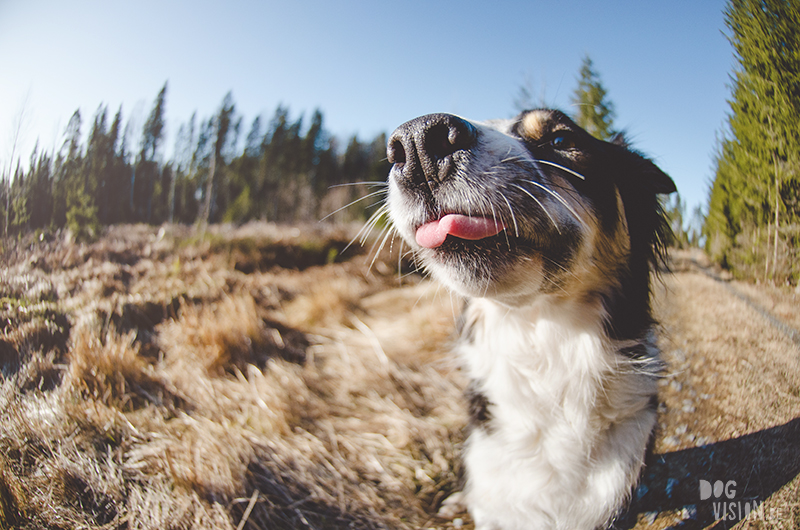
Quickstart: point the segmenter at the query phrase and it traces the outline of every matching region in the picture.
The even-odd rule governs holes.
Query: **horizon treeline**
[[[37,230],[71,229],[79,238],[97,234],[101,226],[126,223],[243,223],[254,219],[285,223],[321,219],[335,212],[336,221],[365,219],[371,202],[360,202],[337,213],[339,209],[368,194],[370,181],[384,181],[390,168],[385,155],[386,135],[382,133],[366,143],[353,136],[345,145],[325,130],[323,112],[315,109],[306,125],[303,114],[293,119],[287,106],[279,105],[269,121],[257,115],[245,130],[244,117],[238,113],[230,91],[213,116],[199,119],[195,113],[178,128],[173,158],[162,162],[168,84],[164,83],[140,132],[125,124],[121,107],[112,117],[106,105],[101,105],[89,122],[85,144],[81,142],[84,120],[79,108],[69,119],[60,148],[51,153],[35,147],[27,171],[17,165],[10,180],[6,178],[0,191],[0,222],[5,236]]]
[[[712,259],[742,277],[797,284],[800,279],[800,0],[729,0],[724,14],[738,66],[731,75],[731,96],[727,130],[719,144],[715,159],[716,170],[710,193],[704,230],[707,251]]]
[[[365,143],[353,135],[344,147],[338,138],[325,131],[322,111],[315,110],[306,126],[303,115],[293,120],[287,106],[279,105],[268,122],[260,115],[255,117],[245,133],[244,117],[237,112],[231,92],[226,95],[214,115],[200,120],[195,113],[178,128],[172,160],[163,160],[168,81],[164,83],[142,128],[137,132],[130,121],[125,125],[121,106],[112,118],[107,105],[101,105],[89,122],[85,144],[81,142],[84,119],[79,108],[74,112],[65,129],[61,146],[50,153],[35,147],[26,171],[18,162],[10,178],[4,179],[0,188],[0,235],[11,236],[38,230],[70,229],[79,239],[98,235],[102,226],[131,223],[242,223],[253,220],[288,223],[329,218],[338,221],[365,220],[383,190],[374,191],[377,182],[385,182],[391,166],[386,157],[386,133],[381,133]],[[591,133],[606,140],[613,132],[614,108],[589,56],[585,55],[573,97],[578,110],[574,118]],[[522,86],[515,106],[536,107],[528,87]]]

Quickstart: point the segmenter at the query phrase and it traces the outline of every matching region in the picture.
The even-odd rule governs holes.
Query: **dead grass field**
[[[254,223],[237,229],[213,227],[203,234],[186,227],[116,227],[92,245],[68,244],[61,240],[29,242],[6,252],[0,281],[0,528],[260,529],[265,528],[472,528],[467,514],[453,522],[435,517],[440,502],[459,486],[459,452],[467,415],[460,395],[466,381],[446,351],[461,302],[407,268],[394,247],[374,256],[368,246],[341,252],[358,227],[278,227]],[[663,327],[662,346],[670,366],[661,384],[660,425],[651,460],[621,528],[800,528],[800,350],[792,338],[696,265],[698,257],[681,254],[658,288],[656,308]],[[800,325],[798,295],[791,291],[736,283],[733,288],[795,329]],[[734,498],[700,498],[700,480],[736,482]],[[723,500],[736,518],[717,521]],[[745,506],[758,509],[741,521]]]

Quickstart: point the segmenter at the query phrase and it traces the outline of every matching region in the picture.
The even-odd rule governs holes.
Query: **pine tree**
[[[30,179],[26,177],[18,161],[11,185],[10,192],[11,201],[10,206],[11,213],[10,220],[10,225],[18,233],[23,232],[28,229],[31,215],[29,198],[30,196]]]
[[[114,117],[108,133],[105,156],[109,158],[106,163],[106,170],[101,182],[101,186],[98,192],[98,204],[100,208],[100,219],[103,224],[113,224],[126,222],[129,217],[129,207],[131,192],[131,183],[130,179],[132,171],[125,159],[125,141],[122,128],[122,109],[121,105]]]
[[[106,179],[113,161],[113,151],[109,134],[107,128],[107,107],[101,105],[96,112],[92,129],[90,133],[84,161],[85,185],[85,190],[93,203],[98,206],[98,220],[107,224],[108,210],[108,203],[106,199],[106,194],[108,190]]]
[[[231,91],[225,96],[218,112],[208,123],[209,139],[211,149],[208,164],[208,169],[204,192],[204,203],[202,213],[202,222],[218,222],[223,217],[230,199],[225,168],[232,158],[238,138],[238,134],[241,121],[236,116],[235,105]]]
[[[92,198],[87,192],[85,188],[76,188],[70,192],[70,206],[66,214],[66,225],[78,240],[94,239],[98,234],[100,226],[97,217],[97,207]]]
[[[290,199],[288,190],[291,186],[292,152],[300,125],[299,123],[290,123],[289,109],[280,104],[276,109],[264,138],[256,188],[258,203],[256,207],[261,217],[271,221],[285,221],[288,216],[285,199]]]
[[[196,112],[194,112],[187,123],[180,126],[176,139],[171,185],[172,191],[170,199],[170,212],[168,218],[170,222],[190,223],[196,221],[198,217],[198,208],[197,193],[199,188],[197,166],[198,160],[195,148],[197,143],[196,126]]]
[[[615,114],[613,103],[607,98],[607,91],[604,87],[590,57],[586,55],[583,60],[579,74],[578,85],[572,97],[572,102],[576,109],[574,117],[576,123],[598,139],[610,140],[616,133],[613,128],[613,122]]]
[[[327,136],[324,130],[323,123],[324,119],[321,111],[317,108],[312,115],[311,122],[308,129],[300,142],[298,155],[300,160],[297,169],[296,183],[300,189],[298,195],[300,199],[295,207],[295,213],[300,219],[309,220],[317,215],[320,200],[324,195],[328,185],[324,180],[324,170],[320,173],[320,154],[324,149],[327,143]]]
[[[259,155],[262,143],[263,135],[261,124],[261,116],[256,116],[252,123],[250,131],[247,135],[244,154],[249,157],[253,158],[257,158]]]
[[[157,96],[150,114],[143,127],[142,135],[141,148],[136,166],[133,186],[134,212],[136,219],[141,222],[154,222],[153,214],[154,202],[162,201],[160,185],[158,191],[156,184],[160,178],[159,165],[156,157],[164,135],[164,120],[167,83],[165,83]],[[155,204],[157,210],[161,204]]]
[[[150,114],[144,126],[143,132],[141,153],[140,156],[143,160],[155,160],[157,151],[163,137],[164,126],[165,101],[167,86],[166,81],[157,96]]]
[[[31,157],[29,173],[27,177],[29,181],[30,191],[30,198],[29,202],[31,212],[30,227],[34,229],[42,229],[46,228],[50,225],[53,206],[52,188],[53,184],[51,164],[51,158],[45,153],[38,154],[38,144]]]
[[[88,176],[86,163],[89,158],[84,152],[83,147],[80,142],[82,121],[80,111],[76,110],[68,123],[65,135],[65,140],[57,162],[58,170],[56,205],[54,209],[55,224],[67,227],[77,239],[87,239],[95,237],[99,231],[99,222],[97,216],[97,209]]]
[[[55,164],[55,179],[53,187],[53,197],[54,201],[52,221],[55,227],[62,228],[66,226],[67,220],[67,212],[75,203],[75,196],[83,187],[81,170],[82,162],[82,147],[80,143],[81,116],[79,108],[72,114],[65,131],[65,139],[59,152]]]

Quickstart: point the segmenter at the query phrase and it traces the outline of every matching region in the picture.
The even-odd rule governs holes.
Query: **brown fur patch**
[[[550,116],[548,113],[541,111],[531,111],[524,116],[520,125],[520,134],[527,138],[535,140],[541,139],[544,135],[546,131],[546,127]]]

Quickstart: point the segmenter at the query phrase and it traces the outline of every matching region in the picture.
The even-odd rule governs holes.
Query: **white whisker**
[[[388,187],[388,182],[382,181],[361,181],[357,182],[351,182],[339,184],[332,185],[327,188],[332,189],[343,187],[349,187],[363,185],[369,187]]]
[[[517,223],[516,217],[513,211],[513,209],[510,203],[507,198],[504,194],[500,194],[503,199],[506,203],[509,209],[509,212],[511,216],[514,226],[515,232],[515,236],[519,238],[519,229]]]
[[[584,221],[570,205],[565,201],[561,195],[555,192],[542,184],[535,181],[529,180],[523,181],[529,183],[538,187],[548,193],[561,203],[573,216],[575,219],[585,227],[588,227]]]
[[[523,187],[514,183],[513,185],[522,191],[530,197],[539,205],[542,210],[548,217],[559,234],[561,233],[560,228],[554,219],[538,198],[537,198],[529,191]]]
[[[374,254],[369,266],[367,270],[368,274],[370,272],[375,262],[385,246],[386,242],[389,237],[394,235],[394,228],[392,225],[388,225],[385,229],[385,234],[377,250]]]
[[[387,192],[384,190],[379,190],[366,195],[354,200],[347,204],[335,210],[324,217],[319,221],[322,222],[326,220],[332,216],[360,202],[376,196],[384,195]],[[377,204],[376,202],[372,205]]]
[[[560,164],[555,163],[550,161],[538,159],[534,159],[533,162],[535,163],[548,165],[554,167],[570,174],[582,180],[587,180],[583,175],[572,170]]]
[[[384,202],[370,217],[367,221],[345,247],[342,251],[343,253],[358,240],[362,246],[366,240],[374,229],[377,224],[384,216],[388,215],[388,205]]]

